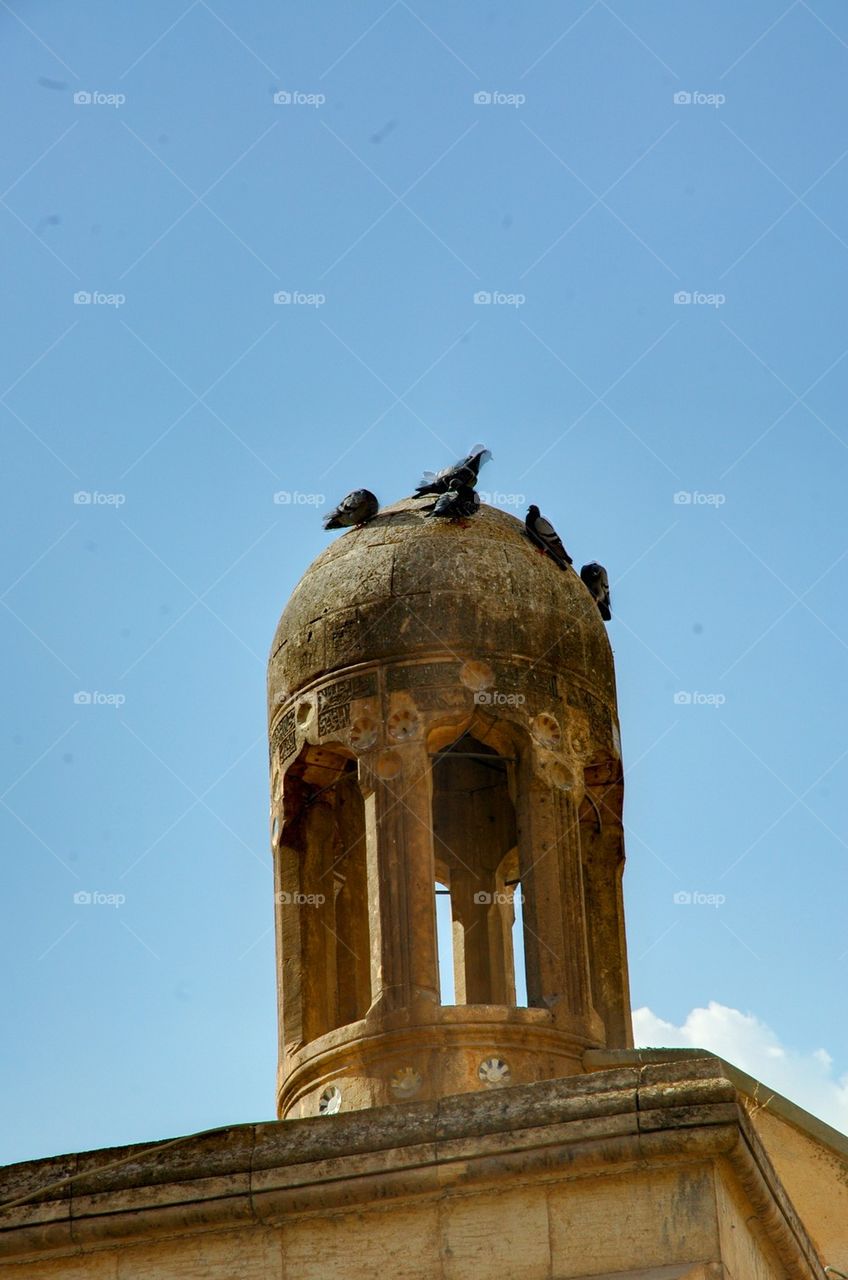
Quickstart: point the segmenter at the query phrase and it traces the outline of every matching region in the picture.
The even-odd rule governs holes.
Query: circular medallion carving
[[[397,1069],[391,1077],[390,1086],[393,1093],[396,1097],[404,1099],[412,1097],[419,1092],[422,1084],[422,1078],[419,1072],[408,1066]]]
[[[341,1091],[335,1086],[330,1086],[322,1092],[319,1101],[318,1108],[319,1114],[324,1115],[336,1114],[340,1110],[342,1099]]]
[[[484,661],[468,660],[462,666],[459,673],[461,683],[467,688],[476,692],[492,687],[495,682],[495,673],[492,667]]]
[[[420,722],[414,711],[406,708],[395,712],[390,716],[387,726],[389,734],[395,741],[407,741],[417,736]]]
[[[560,745],[562,737],[561,729],[556,717],[549,713],[543,712],[536,716],[531,725],[533,736],[541,745],[550,748],[554,748]]]
[[[378,723],[372,716],[364,715],[353,721],[350,730],[350,743],[357,750],[367,750],[376,743],[378,735]]]
[[[482,1061],[478,1068],[478,1077],[484,1084],[493,1085],[501,1085],[509,1083],[511,1079],[511,1069],[505,1060],[497,1056],[490,1056]]]

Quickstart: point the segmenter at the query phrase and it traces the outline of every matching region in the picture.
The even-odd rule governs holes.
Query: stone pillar
[[[421,1014],[428,1010],[430,1020],[439,1002],[434,887],[435,877],[432,834],[430,761],[423,742],[412,742],[362,757],[360,764],[360,784],[365,802],[365,817],[371,935],[371,971],[372,1011],[382,1017],[397,1012]]]
[[[543,777],[535,747],[523,751],[518,767],[517,802],[520,881],[524,896],[525,954],[529,1004],[551,1008],[555,1024],[574,1026],[575,1019],[598,1023],[593,1017],[577,811],[570,791],[553,786]]]
[[[458,864],[451,871],[451,903],[453,915],[462,924],[462,965],[464,977],[464,1003],[471,1004],[505,1003],[502,976],[500,981],[496,981],[496,971],[503,968],[502,944],[491,924],[498,915],[498,907],[494,900],[497,888],[494,873],[482,868],[477,860],[473,869]],[[482,893],[488,896],[489,902],[479,902]],[[476,855],[478,850],[469,845],[467,851]]]
[[[609,1048],[630,1048],[633,1044],[628,973],[624,927],[622,877],[624,866],[623,839],[620,827],[601,832],[596,821],[581,821],[580,828],[583,859],[584,885],[592,960],[593,993],[595,1006],[605,1025],[605,1045]]]
[[[306,845],[302,858],[301,899],[286,909],[299,915],[302,944],[302,977],[303,1028],[306,1040],[313,1040],[337,1025],[336,1008],[337,985],[336,976],[335,886],[332,868],[338,850],[334,806],[331,799],[322,797],[308,804],[304,815]]]
[[[303,1020],[302,966],[301,959],[303,952],[300,914],[290,906],[300,889],[300,854],[293,841],[291,826],[286,826],[279,847],[275,852],[275,902],[277,946],[278,993],[280,1003],[279,1022],[279,1033],[282,1063],[284,1053],[305,1043]]]
[[[337,953],[338,1017],[339,1025],[345,1025],[365,1016],[369,1007],[371,986],[368,893],[364,813],[356,779],[348,778],[338,784],[336,790],[337,825],[340,850],[335,872],[343,881],[336,897],[335,925],[337,937]]]

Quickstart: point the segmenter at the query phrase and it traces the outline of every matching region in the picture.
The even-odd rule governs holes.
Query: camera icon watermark
[[[727,499],[725,494],[717,493],[708,493],[697,491],[677,491],[673,496],[674,505],[712,506],[718,508],[724,505]]]
[[[109,506],[120,507],[126,503],[126,495],[121,493],[107,493],[99,491],[76,491],[73,496],[73,504],[78,505]]]
[[[710,906],[717,908],[725,904],[727,899],[725,895],[720,893],[706,893],[699,891],[678,891],[673,894],[673,904],[678,905],[687,905]]]
[[[709,93],[697,90],[695,91],[678,91],[673,94],[673,103],[677,106],[710,106],[717,110],[726,103],[726,95],[719,93]]]
[[[475,291],[473,298],[474,305],[511,306],[517,309],[526,303],[526,295],[519,293],[509,293],[501,291],[484,291]]]
[[[509,93],[496,90],[497,91],[478,91],[473,94],[473,103],[477,106],[509,106],[517,110],[526,103],[526,96],[522,93]]]
[[[307,106],[317,109],[324,105],[327,97],[321,93],[311,93],[298,90],[279,90],[273,94],[273,101],[275,105],[294,106]]]
[[[124,105],[127,97],[122,93],[105,93],[98,90],[92,91],[81,90],[73,93],[73,101],[75,105],[93,105],[97,106],[101,105],[110,106],[117,109]]]
[[[713,306],[716,310],[728,301],[723,293],[709,293],[702,291],[697,291],[678,290],[673,295],[673,305]]]
[[[117,909],[126,903],[126,896],[122,893],[107,893],[97,891],[78,891],[73,894],[73,905],[98,906],[111,906]]]
[[[318,907],[326,903],[326,896],[319,893],[307,893],[282,891],[275,894],[275,901],[280,905],[285,905]]]
[[[274,505],[295,505],[320,506],[324,505],[326,501],[325,495],[320,493],[309,493],[298,491],[281,490],[274,493],[273,498]]]
[[[126,296],[122,293],[108,293],[101,291],[95,291],[79,290],[74,293],[73,298],[74,305],[90,305],[111,306],[117,309],[126,303]]]
[[[309,306],[319,308],[325,304],[326,296],[322,293],[309,293],[301,291],[294,291],[280,290],[273,293],[273,301],[275,305]]]
[[[124,705],[126,701],[125,695],[118,693],[107,693],[96,691],[78,690],[73,696],[73,704],[80,706],[108,706],[116,708]]]
[[[479,690],[474,693],[473,701],[475,705],[486,706],[513,707],[522,706],[526,701],[525,695],[518,693],[507,693],[496,690]]]
[[[679,690],[673,696],[674,705],[693,705],[719,707],[726,703],[726,695],[719,693],[705,693],[697,691],[687,691]]]

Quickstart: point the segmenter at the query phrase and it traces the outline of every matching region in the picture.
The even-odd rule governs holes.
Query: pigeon
[[[379,501],[373,493],[366,489],[357,489],[348,494],[331,512],[324,517],[323,524],[326,530],[355,526],[362,527],[377,515],[379,508]]]
[[[427,511],[428,517],[447,518],[455,520],[462,520],[472,516],[478,511],[480,504],[480,499],[478,494],[472,486],[463,484],[456,484],[446,492],[442,493]]]
[[[478,443],[467,456],[451,466],[436,473],[426,471],[413,496],[445,493],[459,485],[473,488],[477,482],[480,466],[492,458],[491,451]]]
[[[597,604],[602,617],[607,622],[611,620],[611,607],[608,574],[605,568],[597,562],[591,562],[581,568],[580,577],[589,590]]]
[[[529,507],[525,523],[525,529],[528,536],[541,552],[550,556],[561,569],[565,570],[573,563],[555,529],[540,513],[539,507],[534,504]]]

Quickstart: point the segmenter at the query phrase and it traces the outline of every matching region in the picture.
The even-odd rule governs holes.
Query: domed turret
[[[337,539],[317,558],[295,589],[278,625],[268,669],[281,1035],[279,1108],[282,1117],[374,1105],[575,1073],[587,1047],[626,1047],[631,1041],[621,889],[621,771],[612,655],[597,605],[578,576],[535,551],[517,518],[485,505],[465,526],[426,518],[420,501],[405,500]],[[454,993],[450,1004],[441,1000],[434,893],[449,894],[453,927]],[[516,1003],[516,974],[523,951],[528,1006]],[[523,938],[513,939],[516,905],[522,906]]]
[[[294,590],[280,620],[271,651],[269,690],[273,708],[320,676],[337,669],[428,654],[446,656],[451,651],[501,657],[509,664],[521,656],[583,684],[614,711],[615,693],[612,657],[604,625],[594,601],[576,573],[560,571],[525,537],[521,520],[485,504],[465,528],[425,517],[421,501],[407,500],[384,510],[375,521],[336,539],[312,564]]]

